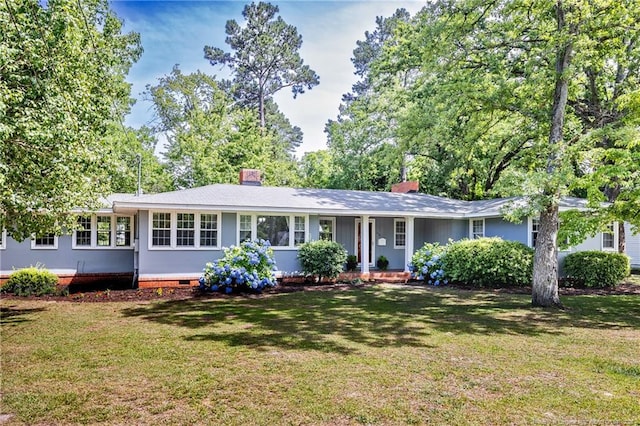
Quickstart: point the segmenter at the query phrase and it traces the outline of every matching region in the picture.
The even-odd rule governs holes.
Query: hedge
[[[582,251],[568,254],[564,260],[564,274],[567,280],[576,281],[587,287],[601,288],[608,287],[614,287],[630,274],[630,258],[624,254],[612,252],[592,251]]]

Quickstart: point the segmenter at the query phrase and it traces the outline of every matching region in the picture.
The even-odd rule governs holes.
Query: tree
[[[165,156],[167,166],[177,188],[187,188],[217,183],[237,183],[240,168],[258,168],[264,170],[266,183],[281,185],[293,184],[297,181],[296,170],[294,161],[273,158],[273,135],[269,133],[263,135],[258,126],[254,112],[235,104],[215,79],[201,72],[185,75],[175,66],[171,74],[161,78],[156,86],[147,86],[146,95],[153,102],[157,121],[154,130],[163,133],[167,140]]]
[[[0,227],[5,227],[14,239],[21,240],[35,233],[58,232],[75,224],[75,219],[68,213],[75,209],[91,210],[97,207],[99,198],[109,192],[108,163],[112,160],[105,154],[110,148],[104,136],[109,125],[122,120],[130,104],[130,87],[125,78],[129,68],[142,53],[138,33],[121,34],[122,23],[109,8],[107,0],[54,0],[44,3],[34,0],[6,0],[0,4],[0,151]]]
[[[294,98],[299,94],[304,93],[305,89],[311,89],[319,83],[319,77],[308,65],[304,65],[298,52],[302,44],[302,38],[295,27],[286,23],[279,15],[276,19],[279,8],[269,3],[260,2],[246,5],[242,13],[247,25],[243,28],[234,20],[227,21],[225,30],[227,35],[226,42],[235,53],[231,54],[216,47],[204,46],[204,56],[213,66],[217,65],[228,66],[233,74],[234,94],[241,103],[256,107],[259,113],[261,129],[266,129],[266,103],[277,92],[284,88],[291,87]]]
[[[428,134],[442,135],[441,125],[454,130],[446,143],[434,144],[439,157],[433,157],[434,162],[450,157],[467,159],[461,171],[471,177],[488,164],[491,156],[496,156],[506,167],[482,172],[492,183],[493,193],[510,190],[528,197],[530,206],[519,213],[540,215],[531,303],[536,306],[560,306],[557,289],[557,239],[559,219],[558,208],[559,199],[575,187],[577,166],[594,157],[587,136],[590,132],[572,108],[584,76],[596,63],[593,58],[604,58],[602,63],[622,63],[631,57],[615,47],[629,34],[635,37],[640,19],[637,2],[589,1],[555,2],[516,0],[495,2],[467,1],[439,1],[426,6],[416,22],[414,31],[388,47],[383,65],[387,67],[417,59],[422,62],[421,74],[409,89],[418,88],[410,99],[417,105],[427,105],[430,116],[416,120],[414,113],[405,114],[400,130],[410,134],[412,129],[423,127]],[[631,188],[635,187],[630,178],[637,175],[631,163],[637,154],[630,150],[618,164],[618,175],[624,178]],[[601,199],[601,192],[596,191],[594,173],[586,178],[592,184],[587,194],[595,207]],[[480,151],[470,143],[491,140],[483,157],[471,158]],[[634,98],[632,84],[625,89],[626,96]],[[613,119],[617,126],[627,121],[619,116]],[[508,144],[503,152],[501,139]],[[610,54],[614,51],[621,53],[616,58]],[[512,138],[499,137],[512,133]]]
[[[386,43],[395,42],[393,36],[400,23],[408,21],[410,16],[406,10],[399,9],[390,17],[377,17],[375,31],[365,33],[365,39],[357,42],[352,59],[355,69],[355,73],[361,79],[352,86],[352,92],[344,95],[337,120],[329,120],[325,127],[325,132],[328,136],[328,145],[334,164],[331,186],[337,188],[368,190],[387,190],[401,179],[405,156],[404,146],[400,144],[397,129],[399,117],[404,113],[407,103],[405,88],[412,79],[414,69],[398,68],[381,78],[373,79],[372,66],[379,57]]]
[[[156,193],[170,191],[174,189],[172,178],[168,171],[167,165],[161,162],[155,152],[157,141],[151,129],[145,126],[139,129],[126,128],[115,124],[109,133],[108,138],[112,148],[111,154],[116,160],[113,169],[110,174],[111,192],[134,193],[138,192],[138,171],[140,171],[140,189],[142,193]]]

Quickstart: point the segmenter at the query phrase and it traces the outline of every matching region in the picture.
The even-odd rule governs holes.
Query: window
[[[484,219],[474,219],[470,221],[470,238],[472,239],[476,239],[484,237],[485,233],[484,231],[485,225]]]
[[[334,241],[335,229],[335,218],[319,218],[319,239],[321,240]]]
[[[532,217],[531,222],[530,240],[531,244],[530,245],[535,248],[537,240],[539,228],[539,219],[533,219]]]
[[[171,246],[171,213],[153,213],[152,218],[152,246]]]
[[[248,240],[252,240],[252,217],[249,215],[240,215],[239,232],[239,240],[240,242]]]
[[[116,236],[115,238],[116,246],[121,247],[130,247],[132,242],[131,221],[131,217],[116,216]]]
[[[195,214],[191,213],[177,213],[177,222],[176,245],[181,246],[193,247],[195,244]]]
[[[0,233],[0,249],[6,249],[6,241],[7,237],[6,234],[6,230],[3,229]]]
[[[97,245],[101,247],[107,247],[111,246],[111,216],[97,216]]]
[[[218,227],[217,222],[217,214],[200,214],[200,247],[214,247],[218,245],[217,242]]]
[[[92,244],[92,216],[82,216],[78,218],[78,224],[79,228],[75,232],[75,245],[77,246],[90,247]]]
[[[305,242],[307,238],[307,225],[308,221],[307,216],[283,215],[257,214],[253,215],[241,214],[238,219],[238,238],[239,242],[254,238],[268,240],[273,248],[283,247],[292,248]]]
[[[406,244],[406,221],[403,219],[394,219],[394,248],[404,248]]]
[[[602,250],[616,250],[615,232],[614,223],[611,223],[606,226],[606,230],[602,232]]]
[[[57,249],[58,239],[56,235],[52,233],[46,234],[34,237],[31,242],[31,249]]]
[[[73,232],[72,249],[92,249],[133,248],[132,236],[133,218],[130,216],[105,215],[81,216],[78,219],[78,228]]]
[[[218,226],[219,222],[219,213],[175,212],[152,212],[151,216],[152,218],[150,225],[149,244],[150,249],[171,249],[175,248],[182,249],[218,248],[220,233]]]
[[[295,216],[294,221],[294,245],[297,246],[305,242],[306,235],[305,228],[306,230],[305,221],[305,216]]]

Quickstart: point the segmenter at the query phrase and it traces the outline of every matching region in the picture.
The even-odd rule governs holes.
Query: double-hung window
[[[130,247],[132,244],[132,228],[131,217],[125,216],[116,216],[115,242],[117,247]]]
[[[404,248],[406,244],[406,221],[403,219],[394,219],[394,248]]]
[[[111,247],[112,221],[111,216],[97,216],[97,245],[100,247]]]
[[[6,242],[7,238],[6,234],[6,230],[2,229],[0,232],[0,249],[6,249]]]
[[[177,228],[176,239],[176,245],[180,247],[195,247],[195,213],[177,213],[177,223],[176,230]]]
[[[319,233],[318,238],[321,240],[334,241],[335,229],[335,218],[324,218],[320,217],[319,220]]]
[[[92,216],[82,216],[78,218],[78,228],[75,232],[75,246],[82,247],[91,247],[92,243]]]
[[[616,241],[615,234],[616,234],[615,230],[614,223],[611,223],[606,226],[606,230],[602,232],[602,250],[616,250]]]
[[[200,214],[200,247],[216,247],[218,244],[218,222],[216,214]]]
[[[485,236],[485,223],[484,219],[472,219],[470,222],[470,235],[471,239],[476,239],[481,238]]]
[[[150,237],[150,249],[174,248],[185,249],[215,248],[219,247],[220,236],[219,223],[219,213],[180,212],[151,212]]]
[[[535,218],[531,218],[530,223],[531,223],[530,230],[530,246],[535,248],[537,241],[539,229],[539,219]]]

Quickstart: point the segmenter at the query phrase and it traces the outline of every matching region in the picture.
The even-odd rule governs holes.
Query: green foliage
[[[203,277],[200,278],[200,288],[204,290],[232,292],[235,290],[240,291],[254,291],[261,292],[264,288],[276,286],[274,271],[276,266],[272,250],[268,241],[257,240],[255,241],[246,241],[237,246],[233,246],[224,249],[224,257],[215,262],[210,262],[206,264]]]
[[[36,0],[8,0],[0,5],[0,195],[0,228],[5,227],[15,239],[22,240],[34,233],[59,231],[65,226],[72,228],[75,219],[67,214],[74,209],[93,210],[99,207],[99,198],[110,192],[109,179],[112,163],[117,160],[112,154],[113,148],[105,137],[109,126],[122,120],[130,105],[130,86],[126,79],[129,68],[140,57],[142,50],[138,33],[121,34],[122,23],[110,9],[107,0],[78,1],[66,0],[43,2]]]
[[[483,287],[500,287],[523,286],[531,285],[532,278],[534,250],[519,242],[503,240],[499,238],[481,238],[472,240],[461,240],[449,244],[442,262],[445,274],[451,281]]]
[[[448,283],[443,270],[443,257],[447,250],[448,246],[443,246],[437,243],[427,243],[413,254],[409,268],[414,279],[423,280],[428,284],[439,285]]]
[[[387,270],[389,264],[389,260],[384,256],[382,255],[380,256],[379,256],[376,262],[376,265],[379,270]]]
[[[352,254],[351,254],[347,256],[346,261],[346,270],[349,271],[355,271],[357,267],[358,262],[357,261],[357,256]]]
[[[19,296],[29,296],[33,295],[38,296],[53,294],[56,292],[56,285],[58,282],[58,276],[39,266],[30,266],[32,267],[21,269],[12,273],[7,281],[0,290],[3,292],[9,292]]]
[[[304,243],[299,247],[298,256],[304,273],[317,276],[320,283],[323,277],[334,279],[342,272],[344,263],[347,261],[347,252],[341,244],[333,241],[321,240]]]
[[[302,38],[295,27],[286,23],[279,14],[279,7],[268,3],[261,2],[245,5],[242,14],[247,23],[242,27],[234,20],[227,21],[225,29],[227,35],[226,42],[234,53],[225,52],[219,47],[204,46],[204,57],[214,66],[219,65],[228,66],[233,76],[232,89],[234,97],[241,105],[250,107],[258,112],[261,129],[270,128],[266,119],[280,119],[274,111],[269,112],[269,103],[273,102],[273,95],[282,89],[290,87],[294,97],[319,84],[319,77],[308,65],[304,65],[299,53],[302,43]],[[300,143],[299,132],[289,126],[273,126],[281,129],[288,128],[295,131],[285,139],[289,140],[291,148]]]
[[[569,254],[564,258],[564,273],[568,279],[576,280],[588,287],[614,287],[630,274],[630,258],[624,254],[619,253],[596,251],[583,251]]]

